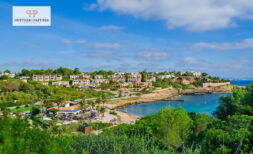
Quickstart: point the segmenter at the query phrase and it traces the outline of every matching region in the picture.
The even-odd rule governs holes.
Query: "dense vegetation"
[[[29,80],[28,81],[27,83],[20,81],[22,80],[14,79],[9,79],[5,81],[0,81],[0,89],[1,93],[0,102],[0,108],[4,108],[12,106],[17,106],[29,104],[37,102],[42,100],[58,98],[63,97],[67,100],[72,100],[87,97],[85,98],[90,98],[101,97],[104,92],[98,92],[91,89],[87,89],[81,90],[73,88],[59,87],[46,86],[41,84],[41,83]],[[106,92],[109,95],[113,95],[112,93]]]
[[[224,97],[221,97],[221,103],[214,114],[218,118],[214,118],[203,114],[187,113],[183,108],[179,107],[178,109],[172,108],[164,108],[157,114],[144,117],[133,125],[124,124],[120,125],[112,130],[115,133],[119,133],[127,135],[131,137],[136,135],[143,136],[147,136],[150,138],[154,139],[161,149],[165,149],[172,152],[175,151],[181,152],[182,151],[196,150],[202,153],[248,153],[252,152],[253,142],[253,115],[252,111],[253,107],[253,83],[246,90],[235,88],[232,95],[228,95]]]
[[[5,153],[12,154],[17,153],[21,154],[34,153],[43,153],[48,154],[63,153],[61,154],[67,153],[65,154],[75,153],[75,150],[71,148],[65,148],[71,143],[73,142],[72,137],[62,136],[60,135],[62,134],[53,134],[47,130],[41,130],[38,126],[29,124],[28,119],[21,119],[20,117],[16,119],[10,119],[10,117],[6,116],[3,118],[1,118],[0,123],[0,149],[1,153]]]
[[[187,113],[184,109],[179,106],[178,109],[168,107],[153,115],[146,116],[139,120],[134,125],[126,124],[122,124],[116,127],[107,129],[99,135],[73,135],[69,131],[68,135],[63,135],[65,127],[61,128],[53,125],[46,129],[42,129],[42,127],[35,124],[31,125],[30,119],[22,119],[19,115],[16,119],[12,119],[7,116],[2,117],[0,121],[0,149],[2,153],[14,153],[17,151],[21,153],[102,153],[183,153],[251,153],[253,150],[253,111],[253,83],[248,88],[244,90],[239,88],[235,88],[232,95],[221,97],[220,104],[214,114],[215,117],[211,117],[204,114]],[[98,127],[108,126],[103,124]]]

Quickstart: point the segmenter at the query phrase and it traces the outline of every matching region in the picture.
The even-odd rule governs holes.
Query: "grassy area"
[[[35,107],[39,108],[39,106],[30,106],[21,108],[12,109],[9,111],[14,112],[21,111],[22,112],[29,111],[33,108],[31,107]]]
[[[124,101],[122,100],[126,101],[125,100],[131,101],[132,100],[136,100],[140,97],[130,97],[128,98],[123,98],[111,99],[111,102],[114,103],[118,103],[120,101]]]

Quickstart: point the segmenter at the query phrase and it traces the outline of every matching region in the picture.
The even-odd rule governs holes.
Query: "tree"
[[[90,100],[88,100],[87,103],[88,104],[93,107],[92,108],[92,110],[95,106],[95,105],[94,101]]]
[[[239,88],[235,87],[233,90],[233,94],[232,95],[222,96],[220,99],[220,104],[217,108],[215,112],[213,114],[218,118],[224,120],[230,115],[230,116],[235,115],[239,115],[243,114],[252,116],[253,114],[253,91],[253,84],[251,84],[246,90]]]
[[[167,107],[163,108],[162,109],[158,114],[159,118],[156,122],[157,127],[157,131],[155,135],[158,140],[165,145],[173,147],[175,149],[183,148],[183,146],[192,132],[191,128],[193,124],[193,122],[186,112],[183,108],[179,106],[179,108],[177,109],[171,107]]]
[[[85,109],[86,101],[85,100],[81,100],[79,103],[79,109],[84,110]]]
[[[21,74],[21,75],[26,76],[31,76],[32,75],[30,71],[26,69],[22,69]]]
[[[45,99],[47,100],[43,101],[43,105],[45,109],[45,112],[44,113],[48,112],[47,111],[47,107],[53,104],[53,100],[49,99]]]
[[[61,67],[57,69],[52,73],[60,74],[64,76],[64,77],[68,77],[69,75],[73,74],[73,70],[71,69]]]
[[[106,108],[105,107],[101,107],[100,110],[100,114],[101,112],[104,118],[104,113],[106,112]]]
[[[95,102],[95,104],[97,105],[96,108],[97,112],[98,110],[98,114],[100,114],[100,107],[101,101],[100,97],[98,97]]]
[[[9,76],[7,75],[2,75],[0,78],[0,79],[5,80],[9,79]]]
[[[11,81],[6,84],[8,90],[11,91],[18,91],[20,86],[21,85],[17,82],[15,81]]]
[[[103,107],[104,105],[108,100],[107,94],[106,93],[102,93],[102,99]]]
[[[11,71],[7,69],[7,70],[4,71],[4,73],[9,73],[10,75]]]
[[[68,154],[72,154],[76,153],[75,151],[70,148],[66,148],[73,141],[71,137],[62,136],[61,134],[54,134],[50,131],[41,129],[35,126],[27,119],[18,118],[12,117],[13,118],[5,117],[1,117],[0,120],[0,132],[1,142],[0,147],[1,151],[0,153],[6,154],[7,153],[21,153],[30,154],[39,153],[43,154],[47,153],[48,154],[55,153]]]
[[[202,75],[203,77],[207,77],[208,75],[208,73],[203,72]]]
[[[40,113],[40,109],[36,108],[37,107],[32,107],[31,112],[32,116],[38,115]]]
[[[140,81],[145,82],[146,82],[147,73],[146,70],[143,71],[139,73],[142,75],[142,80]]]
[[[52,74],[53,72],[53,70],[49,68],[44,72],[47,74]]]
[[[248,153],[252,150],[253,144],[253,134],[252,136],[253,128],[253,118],[252,116],[242,115],[233,115],[235,116],[230,117],[232,116],[227,117],[226,121],[223,121],[218,119],[214,120],[210,125],[209,123],[209,128],[204,134],[201,145],[201,153]]]
[[[98,106],[99,106],[101,102],[101,98],[99,97],[98,97],[95,102]]]
[[[1,92],[6,93],[4,92],[8,92],[8,89],[6,85],[0,85],[0,88]]]
[[[75,68],[73,72],[75,75],[81,74],[80,70],[78,69],[80,68]]]
[[[57,104],[58,108],[58,111],[60,106],[65,100],[66,102],[66,97],[65,96],[57,95],[58,96],[53,96],[53,99],[56,104]]]
[[[84,111],[83,110],[85,109],[86,103],[85,99],[84,99],[80,101],[79,104],[79,108],[83,114],[83,118],[84,116]]]
[[[122,90],[120,90],[118,96],[118,97],[122,97]]]

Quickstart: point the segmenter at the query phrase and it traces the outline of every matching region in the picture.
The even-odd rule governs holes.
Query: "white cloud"
[[[193,49],[201,50],[206,49],[223,50],[233,50],[240,49],[253,48],[253,38],[247,38],[249,39],[245,39],[240,42],[226,43],[207,43],[203,42],[197,43],[192,46]]]
[[[114,53],[107,51],[94,51],[96,52],[91,52],[87,53],[88,56],[93,57],[99,57],[108,58],[108,56],[110,56]]]
[[[170,58],[170,52],[163,51],[157,50],[152,50],[150,51],[143,51],[138,53],[136,57],[137,59],[148,60],[156,60],[154,61],[166,60]]]
[[[88,11],[96,9],[98,7],[97,4],[90,4],[92,5],[88,5],[83,8],[84,10]]]
[[[150,49],[136,49],[136,52],[134,53],[130,53],[122,55],[124,57],[130,57],[136,60],[143,61],[160,61],[169,59],[171,56],[171,51],[165,51],[160,49],[154,48]]]
[[[97,0],[97,3],[92,4],[90,8],[97,9],[102,11],[107,10],[111,10],[116,12],[120,14],[129,14],[139,18],[147,19],[151,19],[166,20],[169,28],[180,27],[185,27],[189,30],[196,31],[202,31],[216,29],[226,28],[231,27],[236,25],[233,18],[244,18],[253,19],[253,5],[252,0],[175,0],[112,0]]]
[[[111,25],[105,25],[107,26],[103,26],[97,29],[101,30],[122,30],[125,28],[121,26]]]
[[[119,49],[126,48],[126,46],[118,44],[119,43],[102,43],[88,42],[84,40],[77,40],[73,41],[67,40],[62,41],[63,44],[68,45],[74,45],[78,44],[83,45],[88,48],[91,49],[113,49],[111,50],[115,49]]]
[[[88,43],[86,44],[88,48],[97,49],[120,49],[125,47],[117,43],[112,43],[114,44],[108,43]]]

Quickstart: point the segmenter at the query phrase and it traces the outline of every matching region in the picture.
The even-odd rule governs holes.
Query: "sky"
[[[165,71],[195,71],[206,72],[213,76],[235,79],[253,79],[253,4],[252,0],[145,0],[42,0],[0,0],[0,71],[7,69],[14,71],[20,71],[24,68],[29,69],[42,69],[64,67],[73,68],[77,67],[86,72],[103,69],[124,72],[132,72],[145,70],[154,72]],[[51,26],[47,27],[24,27],[12,26],[12,6],[51,6]]]

